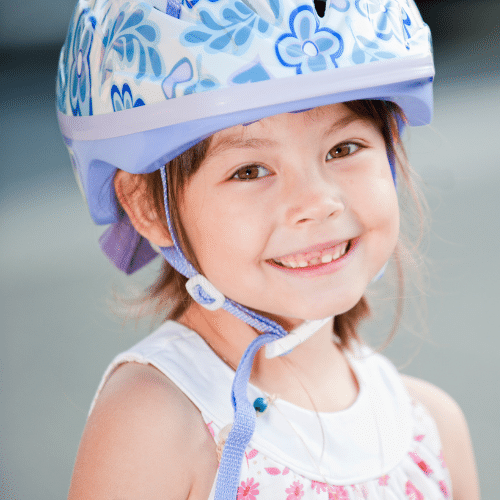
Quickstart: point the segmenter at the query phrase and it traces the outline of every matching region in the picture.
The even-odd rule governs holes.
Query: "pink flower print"
[[[424,434],[421,434],[416,436],[415,435],[414,440],[419,442],[424,441],[422,440],[426,437],[425,436]]]
[[[378,484],[381,486],[386,486],[388,485],[389,475],[385,474],[387,475],[381,476],[378,480]]]
[[[329,496],[329,500],[349,500],[349,496],[347,491],[346,490],[343,486],[329,486],[328,489]]]
[[[285,475],[289,473],[290,471],[288,467],[285,467],[282,472],[283,475]]]
[[[438,456],[439,459],[442,467],[445,468],[446,468],[446,463],[444,459],[444,456],[442,450],[441,450]]]
[[[249,461],[255,457],[258,453],[259,452],[255,449],[253,449],[247,454],[245,451],[245,456],[247,461],[247,465],[249,468]]]
[[[215,433],[212,426],[212,422],[210,422],[206,424],[209,431],[212,437],[215,439]]]
[[[444,480],[440,480],[438,484],[440,485],[440,488],[445,498],[449,498],[449,490],[448,490],[446,482]]]
[[[258,487],[260,483],[254,483],[254,478],[249,478],[246,482],[244,481],[241,482],[241,486],[238,487],[237,500],[256,500],[256,497],[259,493]]]
[[[406,489],[405,492],[409,499],[412,500],[425,500],[423,494],[415,487],[411,481],[407,481],[406,485]]]
[[[294,481],[290,487],[285,490],[285,491],[288,495],[285,500],[300,500],[300,498],[304,495],[303,486],[300,482],[301,481]]]
[[[429,476],[433,473],[433,471],[426,462],[423,461],[417,453],[413,452],[409,452],[409,455],[425,474]]]
[[[274,467],[268,467],[270,468],[265,468],[265,470],[268,474],[273,475],[280,475],[281,473],[281,472],[278,468]]]
[[[327,491],[328,486],[327,485],[326,483],[323,483],[312,480],[311,482],[311,486],[313,490],[315,489],[317,494],[318,493]]]

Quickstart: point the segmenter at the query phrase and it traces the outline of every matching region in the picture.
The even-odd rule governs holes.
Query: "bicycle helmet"
[[[169,263],[189,279],[187,287],[194,300],[210,309],[224,308],[263,333],[253,341],[243,355],[233,383],[234,422],[225,445],[218,473],[215,500],[236,498],[242,457],[255,428],[255,411],[245,394],[254,355],[261,346],[279,338],[283,347],[273,350],[280,355],[316,330],[327,320],[311,322],[289,334],[280,325],[224,297],[185,259],[170,221],[166,183],[165,164],[198,142],[220,130],[273,115],[358,99],[377,99],[394,102],[402,108],[410,126],[430,123],[432,112],[432,83],[434,72],[430,31],[422,20],[413,0],[327,0],[324,16],[319,18],[312,0],[96,0],[79,0],[60,56],[57,83],[57,115],[78,181],[96,224],[113,224],[100,240],[104,250],[121,270],[132,273],[157,255],[146,240],[140,237],[118,206],[112,181],[117,168],[133,173],[148,173],[160,169],[164,187],[166,216],[175,246],[160,250]]]

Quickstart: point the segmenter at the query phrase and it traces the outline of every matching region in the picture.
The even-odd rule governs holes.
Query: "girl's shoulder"
[[[423,405],[432,416],[437,426],[443,450],[443,454],[450,472],[455,500],[480,500],[476,465],[468,426],[462,410],[454,399],[444,391],[431,383],[411,376],[402,375],[403,381],[411,397]]]
[[[190,400],[166,376],[150,365],[129,362],[121,365],[113,372],[100,392],[85,427],[77,457],[69,495],[70,500],[89,498],[127,498],[156,499],[164,496],[165,491],[169,491],[169,498],[176,499],[201,498],[208,497],[217,469],[217,460],[214,442],[199,412]]]

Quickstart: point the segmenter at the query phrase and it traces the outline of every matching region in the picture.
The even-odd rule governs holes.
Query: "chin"
[[[309,320],[325,318],[329,316],[338,316],[350,310],[357,305],[363,296],[366,290],[364,289],[357,292],[349,290],[350,293],[345,293],[339,292],[335,297],[325,298],[317,301],[309,307],[301,307],[296,309],[297,312],[301,308],[304,318]]]
[[[256,311],[283,326],[291,324],[297,326],[300,322],[305,321],[320,320],[332,316],[337,316],[348,311],[357,305],[362,296],[360,296],[352,300],[345,300],[340,303],[330,305],[325,301],[320,304],[316,304],[310,307],[304,307],[302,303],[302,307],[298,307],[293,310],[280,311],[275,314],[267,312]]]

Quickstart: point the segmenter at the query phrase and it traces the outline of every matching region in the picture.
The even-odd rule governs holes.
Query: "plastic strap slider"
[[[211,311],[214,311],[222,307],[225,301],[224,295],[216,289],[214,285],[207,280],[204,276],[197,274],[188,280],[185,285],[188,292],[193,299],[199,304]]]

